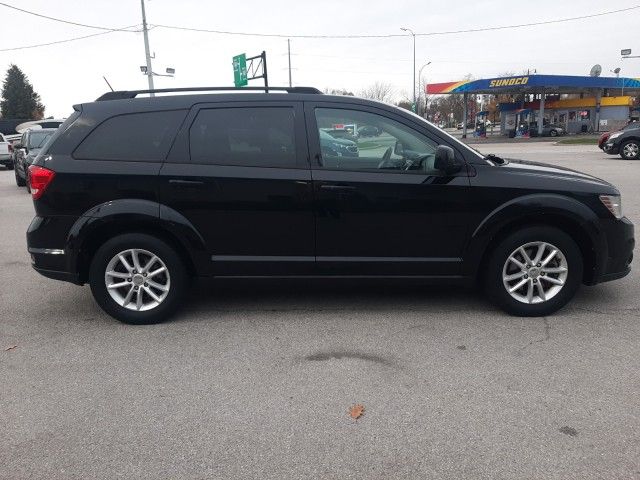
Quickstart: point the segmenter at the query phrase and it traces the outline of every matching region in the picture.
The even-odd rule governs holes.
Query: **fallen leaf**
[[[16,348],[17,348],[18,345],[12,345],[10,346],[6,348],[5,347],[5,351],[10,351]]]
[[[349,409],[349,413],[352,418],[357,420],[358,419],[364,414],[365,407],[361,404],[356,404]]]

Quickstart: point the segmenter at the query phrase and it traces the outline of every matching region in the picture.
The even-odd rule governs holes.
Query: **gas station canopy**
[[[463,139],[467,135],[468,95],[499,94],[516,95],[520,94],[539,95],[538,135],[542,134],[544,121],[545,99],[547,95],[575,94],[586,95],[593,98],[595,106],[595,123],[592,128],[598,132],[600,125],[600,115],[603,98],[622,97],[628,106],[632,96],[640,96],[640,78],[630,78],[587,76],[547,75],[525,75],[453,82],[427,84],[425,90],[426,94],[460,94],[464,96],[463,111]],[[521,110],[515,113],[524,114],[525,110]]]
[[[608,95],[640,95],[640,78],[630,78],[579,76],[553,75],[543,75],[535,74],[529,75],[473,80],[428,84],[426,88],[426,94],[465,94],[535,93],[562,94],[590,93],[607,90]]]

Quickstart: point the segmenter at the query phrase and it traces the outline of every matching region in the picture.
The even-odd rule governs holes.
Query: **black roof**
[[[322,94],[321,91],[313,87],[188,87],[186,88],[174,88],[164,89],[142,90],[120,91],[114,91],[108,92],[99,97],[96,101],[101,101],[136,98],[138,95],[154,93],[171,93],[194,92],[227,91],[234,91],[238,92],[247,91],[261,91],[267,93],[270,91],[293,93],[314,94]]]

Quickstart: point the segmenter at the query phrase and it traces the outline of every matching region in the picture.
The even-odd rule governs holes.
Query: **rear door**
[[[305,104],[310,139],[316,208],[316,257],[320,273],[335,275],[386,275],[457,276],[462,275],[462,251],[468,236],[468,219],[469,181],[465,167],[458,173],[449,175],[433,167],[437,145],[445,143],[418,125],[390,112],[372,107],[340,103],[332,104],[318,102]],[[331,132],[342,125],[362,125],[376,126],[381,134],[374,137],[356,137],[350,141],[331,137]],[[457,152],[457,159],[464,165],[463,157]]]
[[[211,273],[220,276],[302,275],[312,273],[314,265],[314,228],[311,182],[302,103],[288,101],[236,102],[197,105],[192,109],[161,172],[161,202],[186,218],[203,237],[207,246]]]

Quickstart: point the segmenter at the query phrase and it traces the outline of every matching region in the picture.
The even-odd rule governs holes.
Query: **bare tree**
[[[364,89],[360,92],[360,96],[362,97],[387,103],[391,103],[393,99],[394,91],[394,87],[389,83],[379,82],[375,82],[375,83]]]
[[[354,96],[354,93],[348,90],[340,88],[333,88],[325,87],[322,91],[326,94],[333,95]]]

